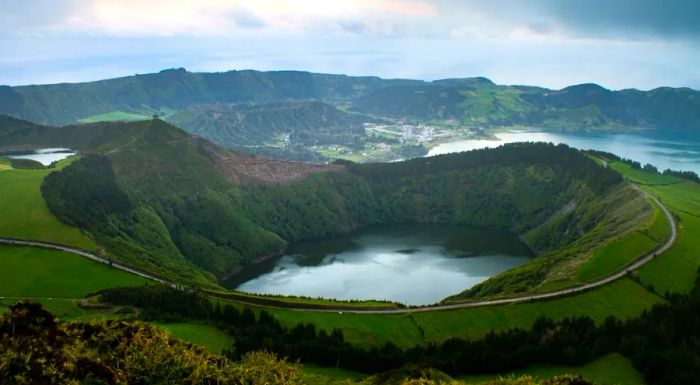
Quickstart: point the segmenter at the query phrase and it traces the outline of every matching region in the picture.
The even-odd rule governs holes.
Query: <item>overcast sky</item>
[[[0,84],[14,85],[84,81],[158,71],[165,68],[184,67],[191,71],[223,71],[235,69],[281,70],[292,69],[319,72],[427,79],[485,76],[501,84],[529,84],[557,88],[591,81],[613,89],[631,88],[648,89],[664,85],[700,88],[700,0],[279,0],[0,0]]]

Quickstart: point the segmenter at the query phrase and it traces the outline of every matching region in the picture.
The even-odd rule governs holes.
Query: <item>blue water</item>
[[[36,161],[46,166],[50,165],[54,162],[62,160],[77,153],[69,149],[63,148],[47,148],[45,149],[40,149],[30,153],[22,154],[16,154],[8,156],[9,158],[22,159],[28,159]]]
[[[397,301],[406,304],[430,304],[467,289],[499,273],[527,262],[533,255],[524,244],[512,234],[500,231],[471,227],[429,224],[409,224],[411,225],[371,226],[341,236],[315,241],[305,242],[292,245],[284,256],[251,266],[225,282],[225,286],[247,292],[345,299],[380,299]]]
[[[506,143],[519,142],[551,142],[557,144],[563,143],[575,148],[587,150],[591,149],[610,152],[622,157],[638,161],[643,164],[649,163],[655,166],[660,170],[669,169],[687,171],[693,171],[700,174],[700,137],[657,137],[634,134],[581,134],[533,130],[520,130],[496,134],[497,140],[460,140],[441,144],[431,149],[427,156],[499,146]]]

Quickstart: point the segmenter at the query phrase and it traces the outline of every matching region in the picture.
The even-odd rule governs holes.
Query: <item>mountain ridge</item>
[[[394,119],[416,119],[422,122],[453,118],[459,124],[469,126],[492,126],[536,124],[545,127],[579,130],[584,129],[615,130],[641,128],[680,130],[697,130],[700,124],[700,92],[687,87],[680,88],[660,87],[646,91],[634,89],[612,90],[593,83],[585,83],[554,90],[536,86],[498,85],[483,77],[441,79],[430,81],[410,79],[386,79],[370,76],[355,76],[315,73],[303,71],[272,71],[238,70],[211,73],[193,72],[180,68],[153,73],[80,83],[61,83],[48,85],[0,86],[0,112],[39,123],[57,125],[71,124],[93,116],[118,111],[129,113],[170,115],[196,105],[253,103],[257,104],[314,100]],[[406,90],[390,92],[394,87],[407,87],[415,91],[406,95]],[[419,114],[410,110],[416,106],[423,108]],[[429,93],[429,98],[415,93]]]

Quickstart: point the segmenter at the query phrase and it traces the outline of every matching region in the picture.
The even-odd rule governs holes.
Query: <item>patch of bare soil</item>
[[[344,171],[345,167],[341,165],[333,165],[315,164],[267,158],[233,152],[212,146],[206,146],[205,150],[216,166],[228,180],[235,184],[255,182],[260,183],[287,184],[319,172],[335,172]]]

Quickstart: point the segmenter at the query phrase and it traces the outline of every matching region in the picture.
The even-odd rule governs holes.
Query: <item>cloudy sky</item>
[[[504,84],[530,84],[558,88],[577,83],[595,82],[612,89],[631,88],[649,89],[662,85],[700,87],[700,0],[281,0],[0,0],[0,84],[12,85],[83,81],[158,71],[165,68],[184,67],[191,71],[222,71],[234,69],[282,70],[289,69],[357,75],[430,79],[453,77],[485,76]]]

